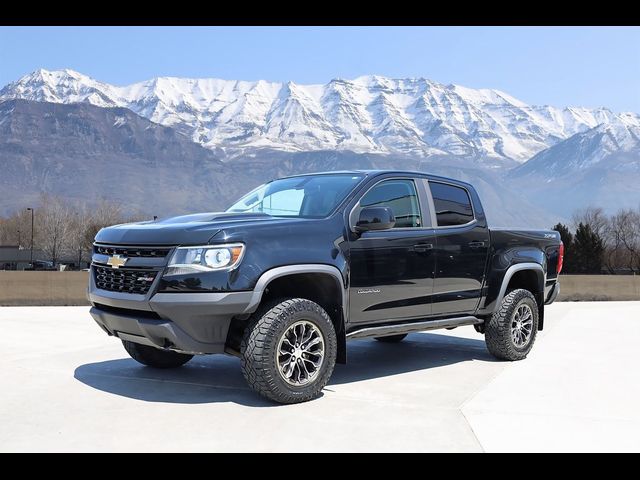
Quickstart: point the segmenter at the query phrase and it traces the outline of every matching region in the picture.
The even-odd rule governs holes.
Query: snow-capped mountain
[[[530,106],[500,91],[440,84],[426,79],[393,79],[371,75],[351,80],[335,79],[324,85],[162,77],[126,86],[113,86],[70,70],[53,71],[39,70],[0,89],[0,170],[0,183],[11,202],[0,203],[0,213],[34,201],[42,191],[91,199],[97,194],[119,199],[131,207],[147,208],[144,198],[152,198],[159,189],[149,185],[149,167],[157,185],[192,185],[189,191],[155,200],[158,211],[173,213],[225,204],[241,191],[276,176],[313,171],[361,168],[395,168],[421,170],[467,180],[477,185],[493,225],[548,226],[571,215],[575,209],[594,204],[609,211],[640,205],[640,114],[615,113],[605,108]],[[113,166],[127,173],[121,189],[116,192],[110,183],[100,184],[101,174]],[[176,184],[176,167],[184,170]],[[191,172],[184,162],[196,162]]]
[[[536,155],[523,165],[516,168],[510,173],[512,177],[521,177],[533,173],[543,171],[550,177],[556,177],[571,174],[577,171],[597,167],[622,171],[632,169],[640,172],[640,120],[637,116],[630,114],[623,114],[613,120],[576,135]]]
[[[224,209],[236,201],[242,194],[264,182],[281,176],[325,170],[399,168],[423,168],[432,172],[472,181],[480,193],[490,221],[495,225],[526,226],[548,226],[558,219],[537,209],[500,182],[497,172],[490,169],[467,167],[464,161],[457,165],[454,158],[411,159],[378,154],[358,154],[346,151],[292,152],[262,150],[260,155],[238,157],[231,163],[219,162],[216,153],[197,144],[173,129],[156,124],[125,108],[100,108],[83,102],[70,105],[19,99],[0,102],[0,217],[23,209],[25,205],[37,205],[43,192],[94,206],[102,197],[121,204],[124,211],[163,216]],[[510,198],[508,205],[502,205],[505,196]]]
[[[225,151],[230,157],[258,147],[294,152],[299,151],[339,150],[363,153],[398,154],[413,157],[452,155],[473,159],[480,165],[497,166],[524,162],[536,154],[576,134],[615,120],[638,122],[640,117],[635,114],[616,114],[605,108],[562,108],[528,105],[498,90],[465,88],[457,85],[446,85],[422,78],[394,79],[378,76],[366,76],[350,80],[335,79],[324,85],[303,85],[291,83],[162,77],[126,86],[113,86],[71,70],[52,71],[38,70],[4,87],[0,92],[0,100],[21,99],[67,104],[84,102],[101,107],[125,107],[154,122],[174,128],[206,147]]]
[[[549,211],[556,211],[569,216],[573,210],[582,206],[593,205],[601,206],[610,211],[615,211],[620,208],[637,208],[640,204],[640,125],[637,115],[621,115],[613,121],[575,135],[539,153],[524,164],[512,169],[507,175],[507,183],[520,188],[530,199],[535,199],[535,203]]]

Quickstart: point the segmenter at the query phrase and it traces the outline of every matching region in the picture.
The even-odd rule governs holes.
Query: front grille
[[[119,268],[118,269],[94,265],[93,268],[96,286],[100,289],[117,292],[136,294],[147,294],[158,272],[153,270],[146,270]]]
[[[118,246],[102,245],[94,245],[94,253],[106,255],[121,255],[127,257],[163,258],[167,256],[171,249],[172,248],[160,247],[157,248],[153,247],[144,247],[126,246],[122,247]]]

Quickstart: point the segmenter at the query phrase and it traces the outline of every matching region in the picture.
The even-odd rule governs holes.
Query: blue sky
[[[425,77],[439,82],[500,89],[528,103],[558,105],[606,106],[616,111],[640,111],[640,28],[630,27],[312,27],[0,27],[0,86],[38,68],[71,68],[101,80],[117,84],[125,84],[162,75],[253,80],[294,81],[300,83],[323,83],[335,77],[352,78],[368,73],[395,77]]]

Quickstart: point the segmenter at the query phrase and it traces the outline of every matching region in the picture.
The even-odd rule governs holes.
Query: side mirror
[[[387,207],[377,207],[371,206],[369,207],[364,207],[360,212],[358,221],[356,225],[356,231],[360,232],[391,229],[395,226],[395,218],[391,209]]]

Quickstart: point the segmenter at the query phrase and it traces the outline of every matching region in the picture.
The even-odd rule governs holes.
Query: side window
[[[438,226],[451,226],[462,225],[470,222],[474,219],[472,205],[468,194],[465,189],[451,185],[434,182],[429,182],[431,192],[434,204]]]
[[[360,200],[360,207],[375,206],[382,206],[391,208],[394,214],[396,221],[395,228],[420,227],[421,223],[419,204],[415,185],[412,180],[397,180],[394,179],[381,182],[375,186]]]

